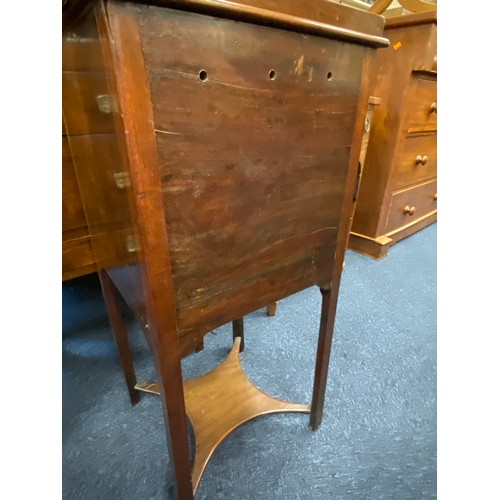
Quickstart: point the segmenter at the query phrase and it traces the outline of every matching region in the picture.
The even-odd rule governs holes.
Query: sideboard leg
[[[232,322],[233,332],[233,342],[235,341],[237,337],[241,337],[240,347],[240,351],[238,352],[243,352],[244,348],[244,322],[243,317],[236,319]]]
[[[321,319],[320,323],[316,362],[311,409],[310,424],[312,430],[316,430],[320,425],[322,420],[325,395],[333,333],[334,320],[335,316],[338,294],[338,290],[334,290],[330,289],[326,290],[321,289],[322,297]]]
[[[136,382],[137,383],[132,354],[128,341],[126,327],[122,317],[118,301],[118,291],[106,271],[102,270],[98,272],[102,291],[117,349],[120,361],[125,378],[131,402],[133,406],[140,400],[140,392],[135,389]]]
[[[267,309],[267,314],[270,318],[271,317],[275,316],[277,308],[277,301],[275,301],[268,304]]]

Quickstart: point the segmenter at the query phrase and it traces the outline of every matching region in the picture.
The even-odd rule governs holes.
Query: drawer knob
[[[433,200],[436,201],[437,201],[437,193],[435,193],[433,197]]]
[[[427,155],[421,156],[423,155],[418,155],[416,158],[415,162],[418,166],[418,164],[425,165],[428,161],[428,157]]]
[[[405,206],[403,210],[403,214],[412,216],[415,212],[415,208],[414,206],[410,207],[411,206]]]
[[[432,113],[434,113],[432,112],[437,113],[437,103],[433,102],[430,107],[430,112]]]

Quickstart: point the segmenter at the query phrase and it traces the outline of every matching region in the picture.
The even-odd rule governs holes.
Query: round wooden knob
[[[416,165],[420,165],[418,164],[424,165],[428,162],[428,158],[426,155],[422,156],[423,155],[417,155],[416,159],[415,160]]]
[[[432,113],[434,113],[432,112],[437,113],[437,102],[436,104],[435,102],[431,104],[430,108],[430,112]]]
[[[433,200],[436,201],[437,201],[437,193],[435,193],[433,197]]]
[[[411,216],[415,213],[415,208],[414,206],[410,207],[411,206],[405,206],[403,210],[403,213]]]

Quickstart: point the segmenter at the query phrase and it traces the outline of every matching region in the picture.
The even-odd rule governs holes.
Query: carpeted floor
[[[436,497],[436,255],[437,223],[392,247],[387,257],[379,262],[348,250],[340,295],[323,422],[319,430],[312,432],[308,425],[308,415],[288,414],[261,417],[234,432],[216,451],[203,476],[196,499],[424,499]],[[146,394],[137,406],[131,408],[97,281],[92,276],[63,284],[63,331],[62,352],[63,374],[63,499],[139,500],[168,498],[172,490],[160,399]],[[245,317],[245,349],[241,364],[257,386],[274,396],[298,402],[310,402],[321,298],[318,288],[310,288],[279,303],[276,317],[268,318],[264,309]],[[207,335],[204,350],[183,360],[184,377],[188,379],[208,371],[225,358],[233,338],[228,324]],[[132,346],[140,379],[154,379],[154,367],[144,339],[133,319],[129,317]]]

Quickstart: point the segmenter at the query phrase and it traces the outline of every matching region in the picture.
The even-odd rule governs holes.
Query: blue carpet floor
[[[342,280],[322,427],[313,433],[308,426],[308,415],[288,414],[261,417],[234,432],[216,451],[205,472],[196,499],[427,499],[436,497],[436,255],[437,223],[396,244],[385,259],[377,261],[348,250]],[[134,408],[130,405],[99,288],[95,275],[63,284],[63,331],[62,352],[63,374],[63,499],[137,500],[170,498],[172,490],[160,399],[146,394]],[[298,402],[310,402],[321,299],[318,288],[310,288],[279,302],[277,316],[268,318],[264,309],[245,317],[245,351],[241,357],[245,371],[257,386],[273,396]],[[224,359],[231,345],[232,333],[228,324],[205,336],[205,349],[183,360],[184,377],[188,379],[208,371]],[[139,379],[155,379],[153,361],[137,324],[129,317],[131,343]]]

